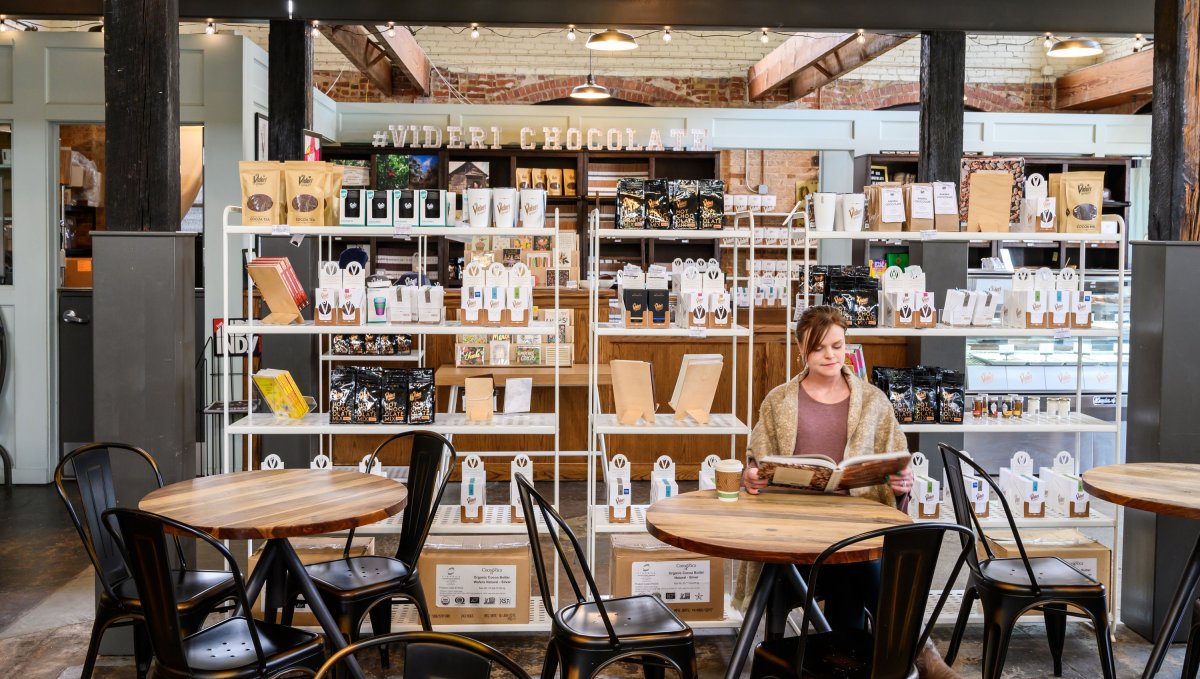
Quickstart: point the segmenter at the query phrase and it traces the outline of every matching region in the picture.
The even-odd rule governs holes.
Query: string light
[[[319,33],[320,33],[319,28],[319,20],[313,20],[311,26],[310,35],[314,38],[318,37]]]
[[[1144,45],[1144,36],[1140,33],[1135,35],[1133,51],[1136,52],[1140,52],[1140,51]]]
[[[865,43],[865,30],[861,28],[857,32],[857,41],[860,45]]]
[[[768,29],[764,27],[761,30],[761,34],[759,39],[761,43],[766,44],[770,41],[769,40]]]
[[[388,37],[395,37],[396,33],[395,34],[395,29],[394,22],[390,21],[387,23],[388,29],[387,31]]]
[[[570,25],[566,36],[568,41],[573,42],[576,40],[576,33],[574,25]]]
[[[7,32],[8,30],[7,19],[6,15],[0,15],[0,32]]]
[[[664,27],[664,32],[662,38],[665,43],[669,43],[672,38],[670,26]]]
[[[1052,34],[1049,32],[1045,33],[1045,38],[1043,42],[1044,48],[1047,50],[1051,49],[1054,43]]]
[[[216,32],[215,26],[213,20],[209,19],[207,22],[205,30],[206,34],[211,35],[215,34]]]
[[[478,29],[478,25],[472,22],[471,26],[472,30],[471,29],[470,35],[471,39],[478,39],[480,34]]]

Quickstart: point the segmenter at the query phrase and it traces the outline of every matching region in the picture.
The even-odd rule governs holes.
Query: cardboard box
[[[419,559],[418,571],[433,625],[494,623],[501,624],[527,624],[530,619],[530,555],[528,538],[521,536],[464,535],[460,536],[429,536]]]
[[[292,538],[289,541],[302,562],[307,565],[341,558],[345,543],[345,537],[328,537]],[[320,625],[305,601],[297,602],[292,625],[302,627],[314,627]],[[374,538],[357,536],[353,540],[350,555],[355,556],[374,555]],[[246,574],[248,579],[258,562],[263,549],[260,545],[249,558]],[[264,592],[254,604],[255,609],[260,614],[264,612]]]
[[[1027,554],[1030,558],[1041,557],[1057,557],[1104,585],[1112,597],[1112,554],[1109,548],[1074,529],[1046,529],[1038,530],[1024,529],[1020,534]],[[986,538],[996,558],[1020,558],[1020,553],[1007,533],[997,531]],[[1032,611],[1026,614],[1041,617],[1041,612]],[[1076,607],[1069,606],[1069,610],[1083,612]],[[978,551],[983,554],[981,546]]]
[[[64,279],[63,283],[64,287],[75,288],[90,288],[93,286],[92,271],[92,258],[88,257],[66,257],[65,262]]]
[[[667,545],[648,535],[620,534],[612,536],[612,557],[610,592],[613,597],[649,594],[659,597],[684,621],[702,621],[721,620],[724,616],[724,560],[696,554]]]

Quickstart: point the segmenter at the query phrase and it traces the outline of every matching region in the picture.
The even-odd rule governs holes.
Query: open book
[[[767,478],[772,485],[783,485],[829,493],[854,488],[884,484],[887,476],[899,472],[909,465],[912,456],[907,452],[892,452],[858,456],[836,463],[825,455],[769,456],[756,459],[760,478]]]

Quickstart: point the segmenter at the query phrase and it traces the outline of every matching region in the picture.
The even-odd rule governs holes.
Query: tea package
[[[243,224],[249,226],[269,226],[283,223],[282,204],[282,164],[270,162],[257,162],[241,161],[239,165],[242,193],[242,206]]]
[[[668,181],[664,179],[654,179],[644,181],[645,217],[645,228],[658,229],[665,229],[670,228],[672,211],[670,201]]]
[[[328,225],[334,225],[339,223],[340,196],[344,177],[345,166],[323,163],[326,178],[324,193],[325,198],[323,224]]]
[[[379,422],[382,393],[382,377],[378,369],[359,369],[355,376],[355,383],[353,409],[353,424],[375,424]]]
[[[697,218],[699,209],[698,198],[698,182],[694,180],[678,180],[669,182],[669,187],[671,206],[671,229],[694,229],[698,228]]]
[[[576,181],[576,169],[567,168],[562,170],[563,176],[563,194],[566,196],[577,196]]]
[[[546,170],[546,183],[547,195],[552,196],[563,196],[563,170],[556,168],[551,168]]]
[[[644,228],[646,219],[645,187],[645,180],[634,178],[624,178],[617,181],[617,228],[639,229]]]
[[[388,370],[383,377],[381,421],[386,424],[402,424],[407,423],[408,409],[408,378],[407,371],[401,370]]]
[[[409,371],[408,380],[408,424],[431,424],[434,420],[435,395],[434,376],[434,370],[430,368],[417,368]]]
[[[517,183],[517,190],[523,190],[532,188],[531,183],[531,168],[522,168],[518,167],[516,171]]]
[[[288,207],[286,223],[290,226],[321,226],[324,220],[325,193],[326,174],[321,164],[298,161],[284,163],[286,194]]]
[[[543,168],[532,168],[531,173],[532,188],[537,189],[546,189],[546,170]]]
[[[1068,233],[1100,233],[1101,208],[1103,204],[1103,172],[1069,172],[1062,175],[1060,180],[1063,204],[1061,230]]]
[[[722,219],[724,211],[724,180],[705,179],[699,181],[698,191],[699,215],[699,229],[722,229]]]
[[[353,414],[356,377],[356,369],[348,367],[341,367],[330,370],[329,404],[330,422],[334,424],[346,424],[354,422]]]

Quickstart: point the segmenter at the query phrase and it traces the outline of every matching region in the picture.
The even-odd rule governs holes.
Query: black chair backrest
[[[160,515],[134,509],[114,508],[105,511],[101,520],[122,552],[136,585],[155,656],[162,672],[168,676],[191,676],[183,644],[184,633],[179,618],[166,538],[167,530],[203,541],[218,551],[228,564],[236,585],[240,613],[246,621],[261,676],[266,676],[266,661],[256,627],[249,622],[251,610],[242,575],[233,557],[223,545],[210,536],[187,525]]]
[[[131,445],[112,442],[98,442],[79,447],[67,454],[60,462],[55,471],[56,488],[83,543],[103,586],[116,601],[115,585],[129,576],[126,566],[118,547],[102,524],[101,517],[104,511],[118,505],[113,480],[111,449],[122,450],[142,459],[152,473],[157,487],[162,487],[163,481],[154,460],[146,451]],[[74,471],[80,499],[78,510],[68,494],[65,478],[68,468]],[[176,540],[176,554],[181,566],[186,567],[183,551]]]
[[[542,549],[537,521],[538,514],[542,517],[576,598],[577,603],[592,602],[597,606],[599,617],[603,622],[612,644],[619,645],[619,640],[607,612],[580,543],[564,519],[554,510],[552,505],[535,489],[531,481],[519,474],[516,479],[518,491],[530,540],[534,566],[544,607],[550,616],[554,618],[553,601],[554,592],[548,573],[547,561]],[[577,561],[589,591],[587,596],[581,588],[572,566],[572,556]],[[571,544],[572,552],[568,553],[563,544],[564,534]]]
[[[808,596],[804,610],[813,610],[821,567],[831,556],[851,545],[882,537],[884,545],[881,567],[881,585],[873,626],[873,649],[871,679],[903,679],[908,676],[920,650],[925,644],[940,614],[949,593],[973,544],[970,530],[950,523],[927,523],[888,527],[852,537],[832,545],[822,552],[814,562],[810,572]],[[963,547],[947,580],[932,615],[922,631],[922,621],[944,537],[947,531],[958,532],[963,539]],[[802,629],[795,667],[802,668],[809,627],[807,616]]]
[[[994,479],[981,467],[963,453],[945,443],[938,443],[943,460],[957,524],[974,532],[977,541],[983,548],[989,559],[995,556],[988,542],[984,531],[972,508],[972,504],[967,494],[962,467],[963,463],[974,471],[975,476],[988,484],[992,493],[999,498],[1013,539],[1016,544],[1034,592],[1041,592],[1016,525],[1010,505]],[[981,575],[979,562],[976,552],[972,551],[968,558],[968,564],[976,576]]]
[[[498,666],[517,679],[530,679],[528,674],[511,659],[499,651],[481,642],[462,636],[444,633],[423,631],[390,634],[374,637],[352,644],[332,655],[318,671],[315,679],[328,679],[335,676],[336,669],[347,657],[373,647],[397,645],[405,645],[404,679],[422,679],[433,676],[443,679],[489,679],[493,666]]]
[[[395,558],[411,566],[416,564],[425,543],[450,476],[456,464],[457,454],[451,442],[441,435],[431,431],[417,430],[393,435],[377,446],[368,459],[367,470],[372,469],[381,451],[393,443],[403,439],[411,439],[411,452],[407,483],[408,499],[402,519],[401,532]],[[354,535],[353,529],[348,536],[343,555],[349,557]],[[444,470],[442,481],[438,483],[439,470]]]

